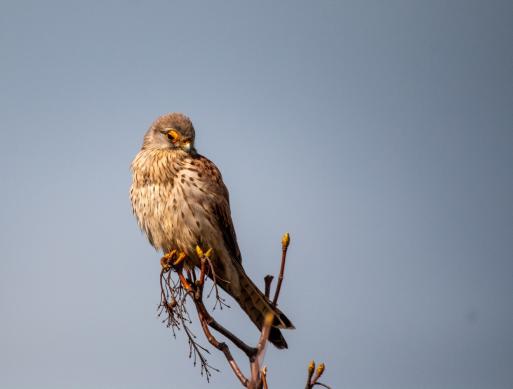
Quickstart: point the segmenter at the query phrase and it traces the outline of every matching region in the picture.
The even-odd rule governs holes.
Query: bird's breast
[[[142,151],[136,157],[132,165],[133,178],[130,194],[133,210],[140,226],[154,247],[165,252],[174,249],[183,250],[192,256],[196,245],[205,241],[218,240],[218,232],[211,217],[212,212],[209,208],[208,193],[200,179],[201,175],[192,162],[184,158],[180,159],[164,153]]]

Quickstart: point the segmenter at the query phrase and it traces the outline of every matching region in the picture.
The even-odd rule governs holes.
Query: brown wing
[[[213,216],[217,224],[219,229],[222,233],[225,245],[232,259],[233,259],[240,263],[242,260],[240,251],[238,245],[236,235],[231,216],[228,191],[222,179],[222,175],[216,165],[205,157],[197,154],[194,158],[198,164],[200,164],[202,169],[211,179],[209,183],[209,192],[215,194],[214,201],[211,203]]]

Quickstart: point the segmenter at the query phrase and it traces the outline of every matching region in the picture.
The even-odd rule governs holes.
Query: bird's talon
[[[160,261],[160,262],[162,269],[165,273],[169,271],[171,266],[170,266],[168,258],[167,258],[164,256],[163,256]]]
[[[183,262],[187,256],[184,252],[180,252],[177,259],[176,260],[173,264],[173,266],[177,266]]]
[[[161,266],[163,270],[165,273],[169,271],[172,267],[176,266],[181,263],[184,259],[185,255],[182,251],[177,257],[177,251],[178,250],[174,249],[170,251],[166,253],[165,253],[161,259]]]
[[[175,255],[177,250],[175,249],[171,251],[164,254],[163,258],[165,258],[169,260],[170,259]]]

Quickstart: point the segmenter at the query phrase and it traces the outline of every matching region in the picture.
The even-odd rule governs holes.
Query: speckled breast
[[[204,200],[208,194],[201,184],[201,173],[196,169],[194,161],[187,153],[164,150],[146,150],[142,149],[132,163],[133,178],[130,196],[134,213],[142,230],[146,233],[151,244],[157,249],[165,252],[175,249],[185,251],[190,257],[194,257],[194,247],[210,237],[218,234],[209,217],[209,211]]]

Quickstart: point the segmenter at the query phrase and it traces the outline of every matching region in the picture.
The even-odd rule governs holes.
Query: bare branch
[[[317,382],[313,384],[313,386],[318,385],[324,387],[328,389],[331,389],[331,387],[325,384],[320,382]]]
[[[257,349],[252,347],[248,345],[231,332],[225,328],[209,315],[208,316],[207,321],[209,326],[230,340],[231,342],[248,356],[248,358],[252,358],[256,353]]]
[[[270,298],[270,290],[272,282],[274,278],[272,275],[266,275],[264,278],[265,287],[265,291],[264,293],[265,297]]]
[[[262,328],[261,335],[257,345],[257,350],[256,359],[260,365],[263,361],[263,356],[264,358],[267,343],[270,332],[274,318],[274,314],[270,313],[266,315],[264,320],[264,324]]]
[[[204,306],[198,307],[198,303],[202,305],[202,303],[195,300],[198,308],[198,314],[202,328],[204,332],[207,339],[214,347],[223,352],[228,362],[234,373],[237,377],[243,386],[247,387],[248,379],[244,375],[236,362],[233,357],[231,353],[227,344],[223,342],[219,342],[212,334],[209,329],[207,319],[204,315],[205,310]]]
[[[259,340],[257,346],[257,352],[254,358],[250,359],[251,376],[251,380],[249,384],[248,388],[256,389],[261,387],[263,383],[261,374],[261,370],[260,366],[262,364],[268,339],[272,325],[274,317],[272,313],[266,315]]]
[[[184,265],[187,259],[184,253],[173,250],[162,257],[161,262],[162,270],[160,274],[161,301],[158,307],[159,318],[163,313],[168,316],[162,321],[173,330],[173,335],[177,336],[175,330],[183,329],[188,340],[189,350],[189,358],[193,359],[194,365],[199,362],[201,375],[205,375],[208,382],[212,375],[211,371],[220,371],[208,363],[206,355],[210,354],[209,350],[198,343],[196,336],[189,327],[192,322],[187,309],[186,301],[188,296],[193,301],[203,333],[210,344],[223,353],[234,374],[243,386],[249,389],[268,389],[267,374],[267,367],[262,367],[268,340],[274,320],[274,316],[272,312],[266,315],[256,347],[251,347],[230,331],[217,322],[205,306],[203,298],[204,294],[205,280],[207,276],[212,279],[213,285],[208,295],[215,289],[216,301],[214,308],[219,304],[220,308],[228,306],[220,295],[217,283],[217,278],[211,258],[212,249],[204,253],[200,247],[196,247],[196,252],[200,260],[199,273],[198,278],[195,269]],[[249,360],[250,378],[246,377],[233,356],[227,343],[219,341],[212,332],[211,328],[222,335],[238,348],[245,353]],[[287,232],[282,239],[282,254],[280,271],[272,305],[276,307],[284,277],[287,251],[291,238]],[[317,385],[330,389],[327,385],[318,381],[324,371],[324,364],[320,364],[316,370],[314,360],[309,364],[307,382],[305,388],[310,389]],[[264,278],[265,284],[265,296],[269,299],[273,275],[268,275]],[[173,279],[172,274],[177,274],[178,280]]]
[[[267,368],[265,365],[261,370],[261,375],[262,379],[263,389],[268,389],[267,376]]]
[[[312,359],[308,367],[308,375],[307,382],[305,388],[306,389],[311,389],[316,385],[324,387],[328,389],[332,389],[327,385],[325,384],[318,381],[318,380],[323,374],[325,370],[325,365],[324,363],[320,363],[317,368],[316,370],[315,367],[315,363]],[[314,374],[315,371],[315,376]]]
[[[273,300],[273,306],[276,306],[280,292],[284,276],[284,272],[285,268],[286,258],[288,247],[290,243],[290,235],[287,233],[285,233],[282,238],[282,254],[280,270],[276,289],[275,294]]]

